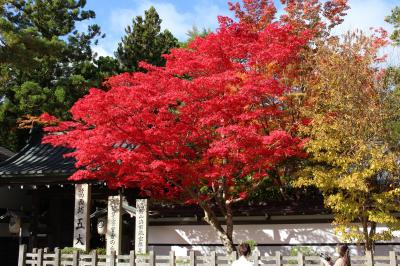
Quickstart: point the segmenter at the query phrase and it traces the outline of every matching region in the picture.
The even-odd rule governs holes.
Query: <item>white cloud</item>
[[[382,27],[385,29],[390,31],[392,29],[391,25],[384,21],[385,17],[389,15],[391,10],[396,6],[395,1],[371,0],[350,0],[349,2],[351,9],[347,11],[347,15],[344,20],[344,22],[335,29],[335,33],[344,33],[350,30],[360,29],[366,32],[370,32],[371,27],[375,28]]]
[[[171,31],[174,35],[176,37],[181,40],[185,39],[185,35],[187,31],[191,26],[191,24],[187,25],[191,19],[192,15],[188,12],[182,13],[178,12],[174,5],[167,3],[164,4],[158,3],[156,4],[152,4],[156,9],[159,15],[162,20],[162,30],[167,29]],[[147,9],[151,6],[149,5],[146,9]]]
[[[217,15],[227,15],[230,13],[228,8],[221,8],[212,0],[199,0],[195,2],[192,9],[182,12],[174,5],[171,3],[148,0],[134,0],[132,4],[133,8],[127,9],[115,9],[111,11],[109,18],[109,23],[110,27],[107,30],[107,34],[106,39],[101,48],[98,48],[99,55],[103,53],[104,54],[111,55],[113,51],[115,51],[120,38],[125,34],[125,29],[128,25],[132,25],[132,19],[139,15],[144,16],[144,10],[148,10],[151,6],[155,7],[162,21],[162,30],[167,29],[172,32],[173,35],[181,41],[184,41],[188,38],[186,34],[195,24],[200,29],[205,28],[215,30],[218,26]]]
[[[139,15],[144,16],[144,10],[148,10],[150,6],[154,6],[162,19],[162,29],[167,29],[171,31],[175,37],[182,41],[187,39],[186,33],[195,25],[199,28],[209,28],[213,30],[218,28],[217,15],[234,15],[228,10],[226,2],[222,5],[220,1],[210,0],[198,0],[194,1],[191,9],[186,9],[182,12],[179,7],[167,1],[145,0],[131,0],[132,4],[132,8],[126,9],[115,9],[110,12],[109,25],[106,38],[98,49],[99,55],[105,54],[110,56],[116,50],[117,44],[125,33],[124,30],[127,26],[132,24],[132,19]],[[348,13],[343,23],[334,29],[334,33],[338,34],[342,34],[350,30],[360,29],[366,32],[370,32],[371,27],[377,28],[382,27],[391,33],[393,27],[384,21],[385,18],[396,5],[397,1],[389,0],[350,0],[349,2],[351,9],[346,12]],[[399,48],[390,48],[386,50],[390,56],[388,61],[397,62],[400,54]]]
[[[198,1],[196,6],[194,8],[195,11],[193,23],[189,26],[190,29],[192,25],[196,25],[199,28],[207,28],[214,29],[218,27],[218,22],[217,17],[222,15],[223,16],[233,16],[233,13],[228,10],[228,8],[222,10],[219,6],[208,3],[208,1]]]
[[[225,15],[228,13],[227,9],[222,9],[210,0],[205,0],[197,1],[192,10],[181,12],[171,3],[165,3],[153,2],[148,0],[140,1],[136,0],[136,5],[134,9],[118,9],[111,12],[110,21],[112,29],[115,33],[119,32],[122,35],[126,26],[133,24],[131,19],[139,15],[144,16],[144,10],[148,10],[151,5],[155,7],[162,21],[162,30],[167,29],[171,31],[175,37],[182,41],[187,40],[187,31],[191,29],[194,24],[199,28],[209,28],[214,29],[218,26],[217,17],[219,15]]]
[[[112,53],[111,53],[104,48],[103,46],[99,45],[94,45],[96,46],[92,46],[92,51],[97,54],[96,58],[100,57],[101,56],[112,56]]]
[[[112,32],[120,32],[122,33],[126,27],[127,26],[132,24],[132,19],[138,15],[138,11],[131,9],[116,9],[111,12],[110,18],[111,28]]]
[[[185,34],[187,31],[187,27],[186,23],[190,17],[190,13],[180,13],[176,10],[175,6],[169,3],[153,3],[149,1],[142,1],[136,5],[134,9],[122,9],[112,10],[110,18],[111,30],[108,36],[108,41],[112,43],[112,46],[108,45],[108,50],[116,50],[117,44],[125,33],[125,29],[128,25],[132,25],[132,19],[139,15],[144,16],[144,10],[148,10],[151,6],[155,7],[159,15],[162,20],[162,30],[168,29],[172,32],[174,36],[181,40],[185,40]]]
[[[368,34],[372,33],[371,28],[376,29],[381,27],[386,30],[390,34],[393,29],[392,25],[385,22],[385,17],[389,15],[391,11],[396,5],[395,1],[371,0],[350,0],[349,2],[351,9],[347,11],[347,15],[345,18],[343,23],[334,29],[334,34],[343,34],[348,31],[361,30]],[[387,55],[387,61],[384,66],[396,64],[400,63],[400,48],[398,47],[388,46],[380,52]]]

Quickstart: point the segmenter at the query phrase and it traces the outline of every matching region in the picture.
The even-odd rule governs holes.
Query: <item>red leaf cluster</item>
[[[126,73],[112,77],[107,82],[108,92],[93,88],[88,95],[78,101],[71,110],[73,121],[61,122],[58,127],[46,128],[50,133],[61,131],[65,134],[49,135],[44,140],[55,145],[66,145],[77,150],[69,155],[77,159],[77,166],[80,170],[71,177],[75,180],[88,179],[104,180],[112,187],[138,187],[151,196],[195,202],[205,200],[208,196],[204,189],[219,183],[222,177],[225,186],[236,188],[226,190],[226,200],[242,199],[254,188],[240,185],[244,179],[255,183],[268,176],[268,172],[290,157],[303,156],[302,140],[285,131],[285,108],[281,97],[290,90],[280,80],[286,65],[297,62],[300,49],[310,40],[310,31],[297,28],[288,22],[272,22],[275,9],[270,1],[263,1],[261,12],[256,1],[244,1],[249,12],[241,11],[240,6],[232,5],[239,18],[239,22],[223,16],[219,18],[221,28],[205,37],[194,40],[187,49],[174,49],[166,56],[166,67],[156,67],[142,63],[142,67],[147,69],[147,73]],[[262,20],[263,27],[253,27],[255,19]]]

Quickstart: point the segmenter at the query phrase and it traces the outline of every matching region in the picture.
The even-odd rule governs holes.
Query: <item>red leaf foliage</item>
[[[150,196],[192,202],[199,202],[208,199],[207,188],[219,184],[222,177],[227,188],[225,199],[234,201],[245,197],[254,187],[241,185],[244,180],[255,183],[268,176],[268,171],[274,169],[288,158],[304,155],[302,149],[302,140],[285,131],[285,110],[281,97],[290,90],[279,80],[287,65],[297,62],[300,49],[311,39],[311,31],[297,28],[288,22],[272,21],[276,8],[268,1],[245,1],[247,10],[242,11],[239,5],[231,5],[238,17],[238,21],[225,17],[219,17],[220,28],[206,37],[194,40],[187,49],[175,49],[165,56],[167,62],[166,67],[156,67],[142,63],[142,67],[147,69],[147,73],[126,73],[112,77],[107,81],[108,91],[92,88],[88,95],[78,101],[71,110],[73,121],[62,122],[56,127],[46,128],[50,133],[44,140],[55,145],[65,145],[77,149],[69,155],[77,159],[77,166],[80,170],[72,176],[72,180],[91,179],[102,180],[112,187],[138,187]],[[261,12],[256,13],[257,2],[264,2]],[[255,27],[254,20],[261,21],[263,27]],[[50,132],[65,132],[54,136]]]

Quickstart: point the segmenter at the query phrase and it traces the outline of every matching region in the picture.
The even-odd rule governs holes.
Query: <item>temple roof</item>
[[[11,157],[16,153],[14,153],[9,150],[5,148],[0,146],[0,161],[3,161],[9,158],[10,157]]]
[[[6,160],[0,163],[0,185],[15,184],[25,184],[48,183],[52,183],[67,182],[67,178],[76,171],[74,165],[75,161],[72,157],[64,158],[63,155],[72,151],[72,149],[61,147],[55,147],[49,144],[42,144],[41,141],[43,134],[42,130],[35,127],[32,131],[30,139],[25,147],[18,153]]]

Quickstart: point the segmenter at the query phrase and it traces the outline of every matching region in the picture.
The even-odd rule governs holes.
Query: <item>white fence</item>
[[[157,255],[152,252],[145,255],[135,255],[135,251],[131,251],[129,255],[115,255],[115,253],[108,255],[98,255],[95,251],[89,255],[80,254],[77,250],[72,254],[61,254],[60,249],[55,249],[55,251],[50,253],[46,252],[42,249],[37,250],[37,252],[28,253],[25,245],[20,245],[18,266],[100,266],[230,266],[232,262],[236,259],[236,253],[229,255],[219,255],[214,252],[207,254],[200,254],[194,251],[190,251],[188,256],[178,256],[172,251],[166,256]],[[253,254],[249,259],[253,262],[254,266],[312,266],[321,265],[321,260],[319,256],[306,256],[300,253],[296,256],[283,256],[280,252],[276,252],[274,256],[264,254],[264,256],[257,253]],[[369,251],[363,256],[351,256],[352,266],[400,266],[398,263],[400,256],[394,251],[390,251],[388,256],[373,256]]]

